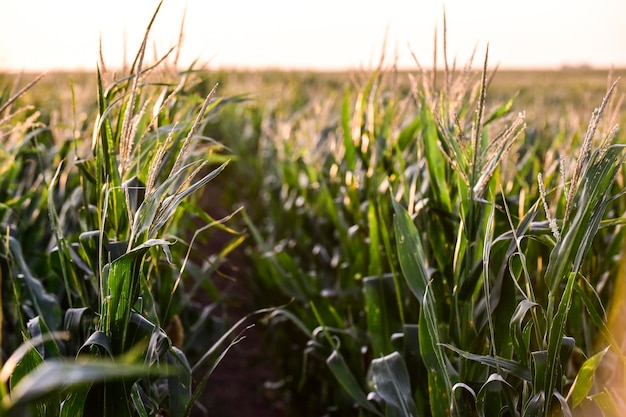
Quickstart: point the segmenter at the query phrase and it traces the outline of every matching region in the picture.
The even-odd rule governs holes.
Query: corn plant
[[[261,220],[262,230],[250,223],[252,233],[260,244],[256,265],[265,285],[275,294],[285,294],[276,302],[284,302],[291,298],[296,301],[285,310],[294,313],[306,340],[315,335],[304,352],[308,356],[325,358],[332,354],[331,371],[336,373],[345,361],[359,380],[365,380],[369,358],[392,352],[392,335],[401,331],[407,315],[419,306],[413,303],[405,304],[406,289],[401,279],[391,224],[394,209],[387,196],[392,189],[408,193],[416,187],[417,176],[407,177],[404,172],[423,168],[418,162],[422,149],[417,146],[415,136],[436,133],[437,123],[428,107],[424,106],[415,117],[411,112],[419,99],[400,85],[398,72],[382,70],[382,65],[363,81],[363,86],[353,94],[347,90],[338,118],[326,116],[337,107],[312,102],[309,107],[323,109],[317,131],[312,121],[298,119],[269,127],[266,135],[288,133],[292,136],[281,139],[269,137],[261,144],[276,143],[275,148],[267,144],[271,160],[287,160],[283,165],[268,164],[265,168],[268,193],[264,195],[269,213],[279,213],[280,221]],[[319,378],[328,381],[327,370],[315,368],[305,373],[303,381]],[[339,391],[329,388],[327,392],[348,409],[350,405]],[[315,361],[307,361],[307,367],[315,366]],[[327,383],[316,381],[311,386]],[[334,351],[340,344],[341,352]]]
[[[192,246],[200,233],[214,226],[236,234],[223,224],[230,216],[216,221],[200,208],[192,195],[223,171],[228,162],[219,145],[202,134],[208,118],[222,105],[213,88],[205,99],[183,93],[195,71],[188,69],[177,84],[165,80],[168,71],[160,72],[169,54],[150,67],[143,62],[154,13],[139,51],[125,78],[108,80],[102,63],[97,73],[97,104],[92,137],[54,138],[53,130],[37,123],[37,112],[10,109],[22,93],[18,92],[2,102],[4,160],[2,219],[5,231],[2,236],[3,328],[16,339],[1,341],[6,352],[14,352],[2,369],[2,412],[22,413],[29,409],[33,415],[161,415],[165,410],[171,415],[189,415],[228,338],[237,328],[215,336],[213,348],[193,352],[197,362],[192,366],[182,350],[186,334],[181,319],[193,319],[198,330],[189,333],[189,341],[202,332],[206,312],[191,309],[196,289],[206,287],[206,276],[240,240],[234,240],[211,264],[197,265]],[[192,392],[192,372],[204,370],[206,364],[213,365],[199,378],[197,391]],[[19,178],[16,185],[5,180]],[[194,222],[207,222],[199,228]]]
[[[541,175],[537,200],[514,225],[507,197],[487,197],[498,162],[507,151],[518,130],[519,122],[514,122],[492,141],[482,131],[486,76],[482,75],[481,92],[468,140],[455,128],[439,123],[438,134],[429,139],[441,142],[438,147],[424,148],[429,181],[441,185],[428,190],[429,205],[455,219],[456,236],[445,245],[440,228],[446,222],[422,223],[414,205],[408,204],[409,212],[393,198],[398,256],[407,285],[420,304],[419,320],[394,337],[404,343],[400,351],[405,353],[405,360],[397,351],[373,360],[370,369],[374,391],[390,415],[532,415],[550,415],[558,408],[564,414],[588,412],[594,405],[608,416],[615,412],[615,394],[601,388],[590,396],[590,379],[607,350],[601,350],[596,356],[592,340],[599,335],[623,357],[606,325],[602,303],[593,278],[584,275],[583,266],[603,217],[611,204],[615,204],[613,184],[623,157],[623,146],[612,144],[616,129],[611,130],[596,151],[591,148],[599,121],[613,88],[592,118],[570,180],[563,179],[562,218],[559,222],[550,214]],[[417,351],[427,371],[428,379],[411,381],[405,364]],[[576,349],[590,358],[581,365],[577,378],[571,357]],[[441,167],[441,157],[449,162],[455,181],[450,181]],[[546,209],[546,221],[535,221],[541,207]],[[365,394],[353,396],[361,405]],[[543,262],[547,264],[545,269],[533,270]],[[618,247],[609,249],[612,255],[620,252]],[[426,196],[416,195],[411,201],[417,201]],[[498,221],[497,206],[504,216]],[[539,250],[531,248],[539,241]],[[450,131],[458,132],[452,139]]]
[[[594,117],[586,135],[563,133],[546,147],[552,129],[527,131],[524,113],[513,113],[513,99],[494,105],[487,99],[490,82],[486,59],[482,74],[471,71],[471,63],[460,71],[446,62],[446,71],[420,72],[408,89],[394,70],[376,69],[355,92],[348,89],[337,116],[337,106],[312,99],[303,107],[317,116],[313,121],[299,112],[284,120],[272,109],[259,119],[254,145],[265,181],[258,198],[266,209],[260,218],[250,206],[247,222],[258,248],[253,251],[256,279],[250,286],[258,289],[261,302],[286,305],[268,317],[280,365],[293,371],[282,376],[292,382],[297,404],[313,398],[306,412],[358,412],[367,415],[490,415],[494,413],[545,415],[559,407],[565,413],[589,407],[587,396],[606,406],[608,393],[591,394],[584,380],[599,367],[605,354],[600,342],[617,347],[604,324],[604,306],[609,300],[623,235],[617,217],[623,210],[620,200],[611,196],[618,192],[621,146],[611,146],[616,130],[608,130],[604,141],[592,155],[591,147],[608,97]],[[288,321],[298,333],[277,330]],[[571,149],[582,149],[576,163]],[[319,401],[333,405],[324,410]]]

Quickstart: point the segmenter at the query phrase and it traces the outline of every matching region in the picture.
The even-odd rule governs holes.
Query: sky
[[[184,14],[184,40],[180,54],[180,64],[186,66],[196,60],[208,68],[231,68],[244,69],[267,68],[330,70],[370,68],[377,63],[384,49],[389,63],[396,61],[400,67],[415,68],[414,55],[423,67],[432,66],[434,31],[439,31],[439,57],[441,53],[444,2],[446,14],[448,56],[461,64],[466,62],[475,47],[477,53],[474,63],[481,64],[488,44],[490,65],[498,65],[502,68],[554,68],[583,65],[601,68],[626,66],[626,0],[532,0],[520,1],[498,0],[321,0],[314,1],[281,0],[164,0],[152,31],[150,52],[163,53],[176,43]],[[107,67],[120,67],[124,61],[124,44],[128,59],[132,61],[158,0],[0,0],[0,71],[95,70],[98,61],[100,40]]]

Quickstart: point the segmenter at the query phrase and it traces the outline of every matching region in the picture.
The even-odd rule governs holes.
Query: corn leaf
[[[378,415],[382,415],[368,400],[360,385],[353,374],[350,370],[342,355],[337,351],[335,349],[327,359],[326,362],[336,379],[345,390],[359,406]]]
[[[607,347],[585,361],[579,370],[577,375],[569,391],[567,398],[571,400],[572,408],[576,408],[587,396],[594,382],[594,376],[595,372],[609,348]]]
[[[426,159],[429,177],[431,184],[430,190],[432,191],[436,207],[447,212],[451,212],[451,206],[450,193],[448,183],[446,176],[446,164],[440,148],[437,124],[431,111],[427,105],[422,106],[422,126],[423,128],[422,139],[424,146],[424,155]]]
[[[559,304],[558,310],[553,322],[549,328],[548,334],[547,367],[548,373],[544,381],[544,392],[547,394],[561,389],[561,387],[556,385],[560,382],[560,376],[563,369],[559,361],[563,343],[566,322],[571,305],[574,285],[577,274],[573,271],[569,276],[566,287]],[[551,395],[546,395],[546,403],[545,415],[547,417],[552,397]]]
[[[82,361],[73,363],[56,360],[49,360],[40,365],[21,380],[13,389],[10,396],[3,398],[3,404],[7,409],[37,400],[51,394],[58,393],[73,386],[120,379],[130,377],[138,377],[152,375],[166,375],[165,371],[154,367],[150,368],[143,365],[123,364],[107,361]]]
[[[366,277],[363,281],[363,290],[365,298],[365,308],[367,319],[370,340],[373,349],[373,353],[376,357],[391,353],[391,337],[393,333],[402,330],[401,323],[397,315],[397,310],[393,308],[395,305],[395,290],[392,276],[387,275],[382,277]]]
[[[515,311],[510,321],[510,326],[509,328],[511,341],[518,358],[523,365],[527,365],[527,360],[529,351],[529,347],[524,334],[524,330],[525,326],[524,323],[526,316],[530,311],[530,310],[539,306],[540,305],[529,300],[522,300],[517,306]],[[528,324],[532,327],[532,322]]]
[[[347,170],[352,171],[355,169],[356,163],[356,149],[350,126],[350,103],[349,96],[346,92],[343,102],[342,109],[342,118],[341,116],[343,134],[344,154]]]
[[[152,247],[158,246],[165,248],[172,243],[161,239],[150,239],[109,264],[106,280],[107,284],[102,319],[105,325],[105,332],[110,339],[115,354],[121,354],[126,347],[127,333],[127,327],[130,319],[131,309],[135,303],[139,294],[140,284],[139,274],[144,255]]]
[[[64,400],[60,403],[60,417],[73,417],[81,415],[85,410],[85,404],[90,390],[93,384],[89,383],[73,386]]]
[[[21,246],[18,240],[10,236],[8,238],[9,248],[13,257],[17,263],[17,267],[21,275],[21,279],[27,290],[36,312],[46,323],[47,327],[54,330],[58,329],[61,324],[61,308],[57,299],[44,288],[41,281],[33,276],[23,256]]]
[[[421,240],[417,230],[407,211],[398,203],[392,198],[392,202],[395,214],[394,221],[397,243],[397,247],[399,262],[404,276],[409,287],[419,302],[423,302],[424,296],[429,280],[429,276],[425,262],[425,256]]]
[[[473,353],[466,352],[448,344],[441,345],[455,352],[465,358],[473,361],[478,362],[490,367],[499,368],[503,371],[521,380],[527,381],[531,381],[532,377],[531,374],[531,370],[515,361],[503,358],[485,355],[471,354]]]
[[[374,387],[376,391],[385,401],[390,406],[397,409],[399,415],[406,417],[418,417],[417,408],[412,398],[412,390],[409,375],[404,361],[398,352],[394,352],[381,358],[373,359],[371,366],[372,378]]]
[[[173,416],[183,416],[191,403],[192,394],[191,389],[192,379],[191,368],[187,359],[182,351],[173,345],[167,355],[168,366],[172,366],[174,374],[168,377],[169,405],[169,414]]]
[[[609,195],[618,170],[624,157],[624,146],[612,145],[602,154],[598,151],[593,154],[584,174],[582,187],[577,198],[576,211],[571,221],[564,225],[563,238],[558,241],[556,246],[551,252],[544,278],[549,289],[554,292],[562,281],[568,274],[565,269],[571,267],[571,272],[578,272],[584,257],[588,251],[596,234],[603,216],[610,200]]]
[[[494,406],[499,403],[503,403],[504,407],[499,410],[502,415],[506,412],[510,415],[515,415],[518,405],[519,395],[515,388],[500,375],[496,373],[490,375],[486,382],[482,385],[476,396],[476,406],[479,417],[484,417],[487,415],[492,415],[492,411],[487,409],[493,410]]]

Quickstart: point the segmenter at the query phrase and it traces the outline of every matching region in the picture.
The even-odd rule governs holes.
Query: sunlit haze
[[[435,28],[443,29],[443,2],[439,0],[404,1],[400,0],[343,0],[294,1],[280,0],[188,1],[165,0],[154,25],[152,39],[158,53],[163,53],[176,43],[185,9],[186,17],[180,63],[185,66],[197,59],[211,68],[273,68],[330,70],[370,67],[379,59],[387,33],[386,54],[390,63],[396,57],[400,67],[414,67],[413,51],[422,66],[431,66]],[[493,0],[449,0],[445,3],[449,55],[464,63],[476,45],[480,57],[489,43],[491,64],[507,68],[557,68],[563,66],[626,67],[626,0],[564,1],[528,0],[524,2]],[[113,67],[122,66],[125,42],[129,59],[139,46],[146,26],[158,2],[154,0],[110,0],[103,2],[79,0],[0,0],[0,70],[23,71],[94,69],[97,65],[100,38],[106,65]]]

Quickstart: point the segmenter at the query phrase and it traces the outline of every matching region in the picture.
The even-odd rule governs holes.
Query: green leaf
[[[17,263],[17,266],[21,274],[21,278],[27,290],[31,300],[34,305],[37,314],[45,320],[47,327],[54,330],[58,329],[61,324],[61,308],[57,299],[45,289],[40,280],[33,276],[23,256],[21,246],[18,240],[9,235],[8,239],[10,251]]]
[[[337,380],[344,389],[359,406],[378,415],[382,414],[368,401],[366,396],[353,374],[350,370],[342,355],[338,351],[334,350],[326,361],[331,371]]]
[[[105,288],[103,311],[102,319],[105,327],[105,332],[110,340],[115,354],[121,354],[126,347],[127,329],[130,318],[131,310],[136,301],[139,294],[140,284],[139,274],[143,257],[149,248],[157,246],[165,248],[172,243],[161,239],[150,239],[109,264],[108,274],[105,279],[107,284]]]
[[[549,370],[547,365],[548,361],[548,353],[545,349],[540,351],[535,351],[531,353],[531,381],[533,385],[533,394],[545,393],[544,388]],[[545,396],[542,400],[545,401]]]
[[[564,417],[572,417],[572,413],[569,405],[566,400],[561,394],[560,392],[556,391],[553,392],[553,397],[557,399],[558,402],[561,407],[561,415]],[[547,411],[546,410],[546,414],[551,416],[554,414]]]
[[[429,282],[429,275],[425,263],[425,257],[420,237],[413,222],[405,209],[392,198],[395,215],[394,222],[396,234],[398,257],[405,280],[422,307],[419,318],[419,333],[420,349],[424,363],[428,371],[430,405],[433,416],[437,417],[449,415],[450,409],[449,404],[453,378],[455,378],[447,364],[439,343],[438,323],[436,315],[436,300],[431,291],[427,291]]]
[[[421,121],[421,117],[416,117],[413,121],[402,130],[399,135],[397,141],[397,145],[400,151],[404,151],[408,146],[411,143],[415,140],[418,133],[422,125]]]
[[[87,398],[93,384],[88,383],[86,384],[82,384],[71,388],[69,393],[61,403],[60,408],[60,417],[74,417],[83,415]]]
[[[602,155],[598,150],[593,154],[586,168],[582,180],[582,189],[577,193],[575,206],[576,210],[573,217],[563,227],[563,236],[551,252],[544,278],[551,292],[555,292],[562,281],[571,272],[578,272],[585,256],[589,249],[596,234],[605,211],[610,201],[609,194],[616,175],[624,156],[624,145],[612,145]],[[569,272],[565,270],[571,268]]]
[[[490,346],[492,346],[492,351],[495,355],[496,344],[495,329],[493,316],[493,312],[497,305],[497,300],[494,300],[495,289],[492,293],[490,286],[490,266],[491,249],[495,225],[495,205],[491,205],[491,207],[485,228],[485,232],[482,257],[483,265],[483,283],[484,299],[486,304],[487,312],[486,312],[489,330],[490,340]]]
[[[553,322],[550,325],[548,334],[547,367],[548,371],[544,383],[544,392],[551,393],[556,390],[560,390],[561,387],[556,385],[560,383],[563,370],[559,361],[559,355],[561,354],[566,322],[571,305],[574,285],[577,272],[572,272],[569,276],[566,287],[559,304],[558,310]],[[547,411],[550,407],[552,396],[546,394],[546,417]]]
[[[22,360],[25,355],[29,353],[30,350],[35,349],[36,346],[54,339],[64,340],[68,340],[69,336],[68,332],[54,332],[52,333],[42,334],[42,335],[29,340],[24,341],[11,355],[4,363],[0,372],[0,383],[7,383],[14,373],[16,367]]]
[[[450,415],[450,403],[456,409],[454,396],[451,403],[450,398],[452,390],[452,382],[453,376],[451,376],[439,343],[439,339],[436,328],[436,319],[432,317],[432,313],[427,313],[424,307],[420,313],[419,324],[418,328],[419,332],[420,352],[428,373],[428,392],[430,404],[430,411],[434,417],[445,417]],[[424,305],[427,306],[429,303],[425,301]]]
[[[133,310],[130,315],[128,326],[128,341],[130,346],[138,345],[147,346],[146,358],[152,363],[156,362],[167,353],[171,346],[171,342],[165,331],[156,325],[141,314]]]
[[[44,361],[37,349],[30,349],[22,358],[15,368],[15,369],[10,378],[10,384],[11,392],[14,392],[16,386],[30,374],[36,370]],[[58,395],[45,398],[41,398],[31,402],[32,410],[36,416],[45,417],[52,417],[58,415],[58,405],[60,401]],[[38,345],[38,347],[43,346],[43,343]]]
[[[145,195],[145,184],[135,176],[128,180],[123,183],[122,186],[127,196],[127,200],[129,205],[129,209],[131,213],[135,213],[140,205],[144,201]]]
[[[400,415],[406,417],[417,417],[417,408],[412,398],[412,390],[409,375],[404,361],[398,352],[394,352],[381,358],[373,359],[371,366],[373,384],[376,391],[387,403],[397,409]]]
[[[35,347],[43,359],[47,359],[53,357],[61,357],[61,348],[55,339],[53,338]],[[50,334],[50,331],[47,327],[45,322],[42,317],[38,316],[28,321],[27,326],[31,339],[39,338],[46,334]]]
[[[424,155],[426,160],[430,183],[430,189],[433,195],[435,202],[435,207],[446,212],[451,212],[451,207],[450,193],[446,176],[446,161],[443,156],[440,148],[438,130],[436,121],[429,106],[423,101],[422,112],[422,139],[424,146]]]
[[[476,406],[479,417],[484,417],[488,414],[486,412],[488,408],[492,408],[504,399],[504,405],[505,405],[509,415],[516,415],[519,396],[515,388],[504,379],[501,375],[495,373],[490,375],[486,382],[481,387],[476,397]],[[499,414],[503,414],[505,410],[501,410]],[[492,416],[492,411],[488,413]]]
[[[383,271],[382,256],[378,219],[376,213],[376,202],[370,199],[367,210],[367,218],[369,229],[369,256],[368,275],[373,276],[382,275]]]
[[[99,382],[110,381],[130,377],[139,377],[151,375],[165,375],[166,371],[153,367],[149,368],[144,365],[124,364],[108,361],[78,361],[71,363],[55,360],[49,360],[40,365],[21,380],[12,391],[10,397],[3,398],[3,404],[7,409],[34,401],[53,393],[57,393],[74,386]]]
[[[356,149],[351,129],[350,118],[350,101],[349,96],[346,92],[342,106],[342,118],[341,118],[343,134],[343,140],[345,156],[346,168],[349,171],[354,171],[356,164]]]
[[[524,321],[527,315],[530,310],[539,306],[537,303],[525,299],[518,304],[512,317],[511,317],[509,330],[511,341],[518,358],[523,365],[527,365],[529,346],[524,335]],[[528,325],[532,325],[531,321]]]
[[[76,261],[77,255],[73,260],[70,251],[70,247],[64,235],[64,229],[55,206],[55,194],[54,189],[62,172],[63,164],[59,164],[51,181],[48,187],[48,213],[52,230],[54,234],[57,246],[56,254],[51,259],[54,268],[54,263],[58,263],[65,286],[66,295],[71,308],[73,304],[72,291],[78,293],[81,305],[87,305],[83,283],[78,276],[72,266],[72,262],[78,265],[83,264],[82,260]]]
[[[522,415],[525,417],[539,417],[543,415],[545,404],[545,394],[542,390],[532,396],[525,405]]]
[[[168,378],[169,406],[170,404],[169,414],[173,416],[183,416],[191,401],[191,387],[192,381],[191,368],[183,352],[179,349],[173,346],[168,353],[167,357],[168,361],[168,366],[173,366],[176,373]]]
[[[567,398],[571,400],[572,408],[576,408],[587,396],[594,382],[594,375],[604,356],[609,349],[609,346],[585,361],[579,370],[577,375],[569,391]]]
[[[470,394],[472,398],[472,403],[474,406],[472,409],[472,413],[475,409],[477,395],[475,390],[467,384],[462,382],[458,382],[451,388],[452,395],[456,396],[457,391],[466,392]],[[461,410],[453,409],[453,415],[459,415],[462,409],[463,412],[471,412],[466,408],[462,408]],[[478,413],[477,409],[475,412]]]
[[[63,328],[72,335],[68,345],[70,355],[77,355],[82,343],[95,328],[95,323],[96,315],[91,308],[87,307],[81,308],[70,308],[66,310]]]
[[[402,330],[402,326],[400,320],[397,316],[397,311],[394,307],[396,298],[393,277],[388,275],[383,277],[367,277],[363,279],[363,289],[370,343],[373,349],[373,353],[376,357],[387,354],[391,352],[391,337],[394,332],[398,332]]]
[[[422,243],[417,230],[412,220],[406,210],[392,198],[393,207],[395,212],[394,223],[396,235],[398,256],[402,272],[409,287],[420,303],[423,303],[424,296],[429,280],[429,276],[425,262],[425,257]]]
[[[100,331],[95,331],[87,338],[78,351],[78,355],[84,354],[88,354],[105,357],[113,358],[113,349],[107,335]]]
[[[517,94],[511,98],[507,102],[503,103],[485,120],[484,125],[485,126],[494,121],[501,118],[510,112],[516,98]]]
[[[130,395],[131,399],[133,405],[135,410],[136,410],[140,417],[150,417],[147,411],[144,403],[142,400],[142,393],[141,393],[137,383],[135,383],[132,387]]]
[[[582,279],[578,280],[575,287],[576,292],[580,297],[584,304],[586,309],[594,324],[599,330],[601,335],[612,349],[612,351],[617,354],[622,362],[626,363],[626,358],[619,347],[621,345],[612,333],[610,328],[607,325],[606,315],[599,295],[590,283],[583,276]]]
[[[528,381],[532,381],[531,370],[517,362],[503,358],[491,356],[474,354],[466,352],[448,344],[443,344],[441,345],[455,352],[465,358],[473,361],[478,362],[490,367],[498,368],[507,373],[521,380]]]

